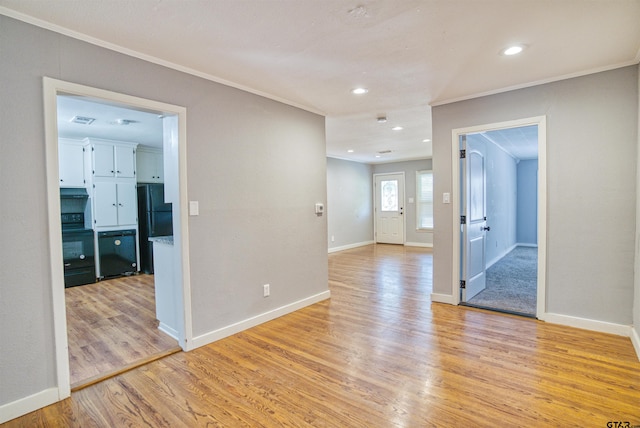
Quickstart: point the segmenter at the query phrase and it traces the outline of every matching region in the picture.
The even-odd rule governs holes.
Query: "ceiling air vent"
[[[70,121],[70,122],[79,124],[88,125],[94,122],[96,118],[92,118],[83,116],[74,116]]]
[[[386,154],[391,153],[391,150],[385,150],[381,151],[378,151],[379,154]]]

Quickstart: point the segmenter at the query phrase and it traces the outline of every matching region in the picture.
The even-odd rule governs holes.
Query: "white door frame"
[[[537,281],[537,302],[536,315],[538,319],[544,320],[546,312],[546,260],[547,246],[546,242],[547,214],[547,187],[546,116],[533,117],[503,122],[453,129],[451,146],[452,150],[451,162],[452,182],[452,223],[453,227],[452,244],[452,303],[456,305],[460,304],[460,282],[461,250],[460,245],[461,239],[460,214],[460,183],[459,137],[464,134],[476,133],[509,128],[513,128],[534,125],[538,125],[538,258]]]
[[[182,287],[184,322],[184,331],[179,332],[179,344],[185,351],[190,349],[193,335],[192,326],[188,231],[188,223],[185,217],[188,211],[186,171],[186,108],[91,87],[45,77],[43,81],[46,163],[47,197],[52,295],[53,321],[58,397],[61,400],[70,396],[70,378],[64,280],[60,217],[53,214],[60,213],[58,158],[57,95],[61,93],[90,97],[126,105],[136,109],[156,111],[177,116],[178,120],[178,160],[177,158],[180,213],[179,225],[181,266],[182,270]]]
[[[405,180],[406,182],[405,171],[400,172],[380,173],[373,174],[373,196],[374,218],[374,243],[377,243],[377,228],[378,202],[376,190],[376,178],[381,176],[398,175],[402,175],[402,190],[403,200],[399,202],[401,202],[403,207],[402,222],[403,228],[402,235],[402,245],[404,245],[406,241],[406,215],[403,213],[406,213],[406,209],[404,209],[406,206],[406,187]]]

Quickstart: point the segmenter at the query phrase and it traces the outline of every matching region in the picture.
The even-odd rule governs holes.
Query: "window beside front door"
[[[418,230],[429,230],[433,229],[433,174],[431,170],[416,171],[417,180],[416,189],[416,209],[417,211],[416,216],[417,220],[416,224]]]

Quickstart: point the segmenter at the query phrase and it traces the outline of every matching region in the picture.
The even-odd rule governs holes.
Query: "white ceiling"
[[[514,128],[510,128],[488,131],[480,133],[485,139],[497,145],[512,156],[518,160],[530,160],[538,158],[538,125],[531,125]]]
[[[431,105],[637,63],[640,59],[640,0],[236,0],[0,0],[0,12],[103,45],[298,106],[327,116],[327,155],[369,163],[430,157],[431,145],[422,141],[431,138]],[[523,53],[514,57],[500,56],[500,50],[514,42],[527,46]],[[354,96],[349,90],[361,85],[370,89],[366,95]],[[382,114],[389,119],[384,125],[375,121]],[[386,150],[392,152],[376,159],[376,152]],[[390,131],[395,124],[405,127],[402,131]]]
[[[128,141],[151,147],[162,148],[163,131],[162,122],[158,114],[124,108],[97,102],[91,99],[68,95],[57,95],[57,112],[58,134],[62,138],[80,139],[90,137],[121,141]],[[73,122],[74,116],[81,116],[95,119],[90,125]],[[122,119],[133,122],[126,124],[119,123]]]

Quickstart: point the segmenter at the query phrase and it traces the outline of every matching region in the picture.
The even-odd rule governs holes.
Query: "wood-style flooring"
[[[328,255],[332,298],[195,350],[172,355],[73,393],[71,398],[7,423],[11,427],[55,426],[76,427],[282,427],[518,427],[606,427],[610,421],[628,421],[630,426],[640,424],[640,365],[628,338],[586,331],[544,323],[537,320],[430,302],[433,257],[428,249],[383,245],[371,245]]]
[[[158,322],[155,316],[155,293],[153,275],[134,275],[65,289],[69,354],[70,362],[70,378],[72,390],[94,383],[112,375],[180,350],[176,340],[157,329]]]

